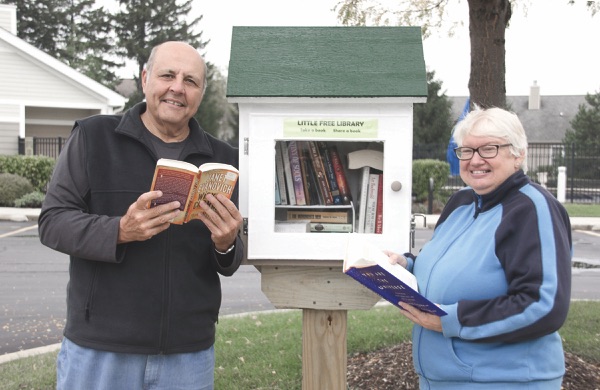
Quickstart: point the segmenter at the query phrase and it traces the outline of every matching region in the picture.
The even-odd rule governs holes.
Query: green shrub
[[[18,199],[14,201],[14,206],[20,208],[40,208],[45,198],[45,194],[39,191],[35,191],[25,195]]]
[[[9,173],[0,173],[0,206],[13,207],[16,200],[33,191],[34,189],[31,183],[25,178],[15,174]]]
[[[18,175],[27,179],[33,185],[35,190],[38,191],[45,192],[47,184],[49,181],[55,165],[55,159],[47,156],[32,156],[13,155],[9,156],[0,156],[0,173],[9,173]]]
[[[422,159],[418,160],[414,160],[412,171],[413,175],[412,182],[412,189],[416,202],[422,202],[428,198],[429,188],[429,179],[433,177],[434,190],[433,188],[434,193],[438,193],[446,183],[450,172],[450,167],[448,163],[444,161],[431,159]]]

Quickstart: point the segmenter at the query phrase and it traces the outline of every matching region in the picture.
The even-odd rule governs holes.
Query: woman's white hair
[[[511,143],[510,151],[516,157],[524,157],[520,168],[527,173],[527,153],[528,143],[524,128],[521,123],[516,114],[499,108],[493,108],[483,109],[475,106],[474,110],[469,113],[465,118],[456,125],[453,135],[454,139],[458,146],[463,146],[463,141],[466,136],[487,137],[492,137],[505,139],[507,143]]]

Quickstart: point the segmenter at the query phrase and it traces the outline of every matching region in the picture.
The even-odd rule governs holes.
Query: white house
[[[118,112],[126,104],[126,98],[75,70],[17,37],[16,5],[0,4],[0,85],[0,155],[13,155],[18,153],[18,138],[41,137],[68,137],[75,119],[97,114],[108,114]]]

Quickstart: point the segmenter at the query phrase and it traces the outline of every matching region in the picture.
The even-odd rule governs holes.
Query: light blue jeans
[[[212,390],[214,386],[214,346],[199,352],[168,355],[148,355],[115,353],[102,351],[81,347],[64,337],[57,360],[57,390],[79,390],[83,389],[96,390],[152,390],[156,389],[173,390]]]

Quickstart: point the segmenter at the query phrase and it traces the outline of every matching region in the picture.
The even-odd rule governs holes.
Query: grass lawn
[[[217,327],[215,389],[302,389],[302,315],[300,310],[261,313],[240,317],[221,318]],[[367,311],[348,311],[347,340],[348,354],[361,351],[371,351],[410,340],[411,323],[399,314],[396,308],[388,305],[376,307]],[[589,362],[600,363],[600,334],[596,325],[600,322],[600,301],[577,301],[572,303],[568,318],[560,333],[564,341],[565,350],[575,354]],[[6,390],[21,389],[55,389],[55,352],[42,355],[10,362],[0,365],[0,389]]]
[[[568,202],[563,204],[567,211],[570,217],[600,217],[600,204],[584,204],[568,203]]]

